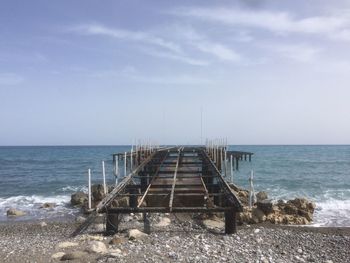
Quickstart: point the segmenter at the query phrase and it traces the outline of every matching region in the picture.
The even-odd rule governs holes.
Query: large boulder
[[[304,198],[295,198],[294,200],[290,200],[286,203],[289,204],[291,204],[295,206],[298,210],[309,211],[307,212],[313,213],[315,209],[316,206],[315,205],[313,202],[308,200]]]
[[[268,194],[266,192],[262,191],[261,191],[256,194],[257,202],[262,201],[268,199]]]
[[[270,200],[264,199],[266,200],[261,200],[257,202],[257,208],[264,212],[267,215],[273,212],[274,210],[272,201]]]
[[[105,198],[104,188],[102,184],[97,184],[92,186],[92,194],[94,201],[99,201],[103,200],[104,196]]]
[[[252,222],[255,223],[260,223],[266,221],[266,216],[263,211],[258,208],[253,208],[252,211]]]
[[[129,207],[129,197],[120,197],[122,198],[118,198],[112,201],[111,206],[114,207]]]
[[[51,209],[57,206],[56,205],[55,203],[51,203],[45,202],[47,203],[43,203],[40,207],[42,209]]]
[[[17,209],[11,208],[7,210],[7,216],[15,217],[19,216],[23,216],[27,214],[23,211]]]
[[[71,205],[76,206],[83,206],[88,200],[88,195],[85,193],[80,191],[78,192],[77,192],[71,195]]]

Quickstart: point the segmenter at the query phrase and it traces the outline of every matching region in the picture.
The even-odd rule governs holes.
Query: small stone
[[[137,229],[133,229],[129,230],[128,236],[130,240],[142,239],[143,238],[149,236],[145,233],[144,233]]]
[[[86,220],[86,218],[82,216],[77,216],[75,220],[77,223],[81,223],[80,224],[85,222]]]
[[[45,222],[41,222],[38,224],[42,227],[46,227],[47,225],[47,223]]]
[[[254,232],[256,234],[260,232],[260,229],[255,229]]]
[[[103,242],[99,241],[91,241],[89,244],[89,246],[87,250],[90,252],[95,253],[105,253],[107,252],[107,248],[105,244]]]
[[[44,203],[39,207],[42,209],[54,208],[56,205],[55,203]]]
[[[23,211],[17,209],[11,208],[8,210],[7,211],[7,216],[15,216],[13,217],[18,216],[23,216],[27,214]]]
[[[122,238],[117,236],[115,236],[110,240],[109,244],[116,245],[124,243],[126,241]]]
[[[85,252],[81,251],[75,251],[67,253],[62,256],[61,261],[72,260],[79,259],[85,256],[86,255],[88,255]]]
[[[302,254],[303,252],[301,248],[298,248],[297,251],[299,254]]]
[[[331,260],[327,260],[323,263],[333,263],[333,261]]]
[[[65,248],[78,246],[79,244],[75,242],[71,242],[67,241],[68,242],[62,242],[57,245],[58,248]]]
[[[165,217],[161,218],[159,222],[154,226],[158,227],[163,227],[168,226],[171,222],[171,221],[168,217]]]
[[[56,252],[58,253],[55,253],[50,257],[54,259],[59,259],[63,257],[65,254],[64,252]]]
[[[208,219],[203,221],[204,226],[210,229],[219,228],[219,229],[224,227],[224,222],[222,221]]]

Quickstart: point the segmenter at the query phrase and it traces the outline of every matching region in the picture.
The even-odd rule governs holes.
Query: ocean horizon
[[[41,146],[0,146],[0,176],[1,180],[0,189],[0,221],[27,220],[62,218],[76,214],[78,210],[70,206],[70,195],[77,191],[87,191],[87,169],[92,169],[92,183],[102,183],[102,170],[101,161],[105,161],[108,184],[115,184],[112,165],[112,153],[130,151],[130,145],[95,145],[53,146],[43,145]],[[228,149],[253,152],[252,162],[241,161],[239,171],[234,171],[233,182],[241,187],[248,188],[249,171],[254,170],[254,182],[255,192],[266,191],[271,199],[276,201],[280,199],[286,200],[298,197],[305,197],[315,202],[316,206],[313,226],[350,226],[350,145],[232,145]],[[6,216],[6,212],[11,206],[28,212],[26,216],[14,219],[10,219]],[[57,204],[53,210],[40,209],[40,205],[45,202],[52,202]]]

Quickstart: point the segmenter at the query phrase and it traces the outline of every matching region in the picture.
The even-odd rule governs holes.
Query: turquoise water
[[[114,183],[112,172],[112,153],[128,151],[131,147],[123,146],[60,146],[58,147],[0,147],[0,221],[6,220],[6,210],[10,207],[16,207],[27,211],[29,215],[21,219],[57,217],[64,217],[68,214],[76,212],[68,206],[71,193],[78,190],[86,190],[87,180],[87,169],[92,168],[92,180],[97,183],[102,181],[102,175],[101,161],[105,159],[106,165],[107,179],[109,183]],[[240,164],[240,171],[234,171],[234,183],[248,188],[248,178],[250,170],[254,169],[255,175],[254,187],[256,191],[265,190],[274,199],[285,199],[303,196],[314,200],[318,206],[315,216],[315,225],[330,226],[350,226],[350,146],[231,146],[231,150],[238,150],[254,152],[251,163],[243,161]],[[56,208],[50,211],[39,209],[40,204],[44,202],[54,202],[58,204]]]

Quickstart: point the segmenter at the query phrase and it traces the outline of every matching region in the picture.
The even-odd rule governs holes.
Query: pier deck
[[[234,152],[226,151],[226,148],[194,147],[168,147],[147,150],[139,149],[129,154],[115,154],[113,158],[115,165],[115,171],[117,175],[119,167],[118,162],[124,160],[124,165],[130,169],[130,173],[122,179],[120,183],[98,204],[85,223],[78,228],[73,235],[80,233],[92,222],[98,213],[107,213],[106,231],[112,234],[118,231],[119,215],[125,213],[143,213],[145,225],[145,229],[149,229],[148,224],[147,214],[152,212],[175,213],[183,212],[188,213],[199,212],[204,213],[221,212],[225,213],[225,234],[236,233],[236,214],[243,210],[241,203],[224,178],[222,173],[227,173],[227,160],[231,159],[231,170],[234,169],[232,160],[236,160],[236,169],[238,169],[238,161],[249,158],[250,161],[252,153],[244,152]]]

